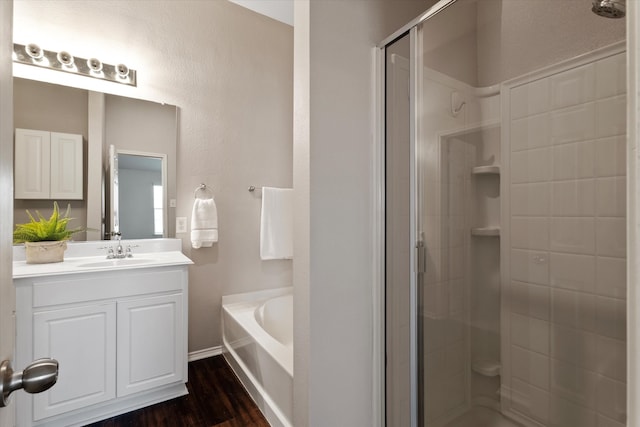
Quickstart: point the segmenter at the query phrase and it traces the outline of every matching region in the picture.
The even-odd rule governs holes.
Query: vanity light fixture
[[[17,63],[36,66],[49,69],[66,72],[113,82],[137,87],[136,71],[131,69],[124,64],[112,65],[104,63],[95,57],[87,59],[75,57],[66,51],[55,52],[42,49],[36,44],[32,43],[26,45],[14,44],[14,50],[13,61]]]

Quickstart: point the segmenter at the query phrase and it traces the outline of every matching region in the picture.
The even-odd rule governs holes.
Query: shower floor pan
[[[505,417],[498,412],[488,408],[479,406],[477,406],[471,408],[471,409],[449,423],[444,427],[521,427],[521,424],[515,422]]]

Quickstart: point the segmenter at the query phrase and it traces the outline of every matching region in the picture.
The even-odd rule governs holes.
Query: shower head
[[[626,11],[625,0],[593,0],[592,11],[596,14],[608,18],[624,18]]]

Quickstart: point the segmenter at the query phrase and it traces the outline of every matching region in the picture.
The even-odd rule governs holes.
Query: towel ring
[[[214,197],[213,196],[213,192],[211,188],[206,185],[206,184],[203,183],[195,189],[194,194],[194,198],[198,199],[198,192],[201,191],[204,193],[208,193],[207,192],[212,196],[210,198]]]

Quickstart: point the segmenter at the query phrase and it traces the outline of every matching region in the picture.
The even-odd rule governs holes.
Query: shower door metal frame
[[[380,260],[374,273],[375,281],[378,285],[374,293],[374,302],[379,318],[374,320],[377,331],[374,335],[374,346],[378,355],[375,376],[380,380],[374,381],[373,400],[382,402],[379,409],[374,411],[375,425],[386,426],[386,321],[385,317],[386,259],[385,255],[386,181],[385,163],[386,155],[386,84],[387,80],[386,59],[386,47],[403,37],[410,36],[410,75],[409,79],[410,115],[410,168],[411,184],[410,226],[413,230],[417,230],[416,223],[416,160],[415,151],[417,138],[416,127],[416,86],[415,81],[417,24],[404,31],[398,31],[375,49],[377,115],[377,147],[374,163],[374,175],[376,179],[378,209],[374,212],[379,213],[377,233],[373,233],[376,256]],[[416,274],[412,274],[410,286],[410,394],[410,427],[418,427],[418,368],[417,297]],[[415,272],[415,251],[411,251],[410,270]],[[411,235],[411,246],[415,247],[417,235],[414,231]]]
[[[627,91],[628,95],[627,102],[627,155],[627,254],[628,258],[637,260],[640,253],[640,242],[638,237],[640,228],[640,203],[638,179],[640,175],[640,162],[638,158],[638,148],[640,131],[640,3],[632,1],[627,4]],[[640,368],[636,361],[640,359],[640,311],[636,308],[640,306],[640,290],[637,285],[640,280],[640,262],[628,262],[627,267],[627,425],[632,426],[640,426],[640,408],[636,404],[640,398]]]
[[[407,35],[410,39],[410,75],[409,80],[410,110],[410,165],[412,178],[414,178],[415,152],[415,97],[414,73],[416,28],[412,27],[403,32],[397,31],[394,36],[375,48],[376,86],[375,90],[376,100],[376,145],[373,174],[377,191],[375,195],[376,209],[374,209],[378,226],[374,235],[374,252],[378,262],[374,262],[374,281],[377,285],[374,289],[374,350],[374,371],[373,396],[374,402],[380,402],[379,408],[374,408],[374,425],[387,426],[386,397],[387,393],[386,374],[386,258],[386,167],[386,136],[387,90],[386,47]],[[417,380],[416,321],[415,275],[411,275],[411,296],[410,317],[412,321],[410,327],[410,370],[411,374],[410,395],[411,427],[417,427]],[[415,205],[415,179],[411,179],[411,203]],[[415,223],[415,208],[411,205],[410,210],[412,228]],[[411,270],[413,270],[414,257],[412,253]]]

